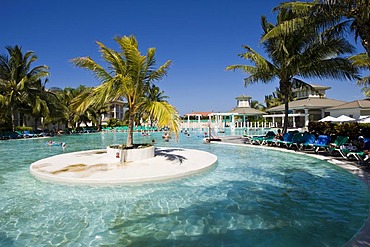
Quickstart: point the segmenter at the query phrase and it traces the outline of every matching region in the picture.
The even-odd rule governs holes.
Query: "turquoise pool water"
[[[52,141],[68,143],[65,149],[45,145],[46,139],[0,141],[0,246],[285,246],[342,246],[358,231],[368,215],[370,205],[369,194],[365,185],[353,175],[333,165],[310,157],[267,150],[236,146],[204,144],[197,133],[192,133],[190,138],[180,133],[179,141],[163,142],[158,132],[149,137],[135,136],[136,142],[148,142],[154,138],[158,146],[172,146],[205,150],[218,155],[218,164],[214,169],[195,176],[165,183],[134,186],[120,186],[104,187],[61,185],[37,180],[29,174],[29,165],[36,160],[65,152],[104,148],[109,144],[125,142],[125,133],[95,133],[72,136],[54,137]]]

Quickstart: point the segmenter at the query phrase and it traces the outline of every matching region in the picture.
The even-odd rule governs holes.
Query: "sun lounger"
[[[314,142],[315,144],[316,138],[314,134],[306,134],[302,143],[301,143],[299,148],[300,150],[310,148],[312,149],[313,147]]]
[[[300,133],[300,136],[293,137],[293,139],[292,143],[289,148],[293,148],[294,147],[297,149],[301,150],[303,146],[311,144],[313,144],[315,140],[315,136],[312,134],[310,134],[307,132],[303,133]]]
[[[351,159],[352,157],[359,161],[367,161],[369,157],[368,154],[368,152],[370,148],[370,141],[369,137],[364,139],[365,145],[363,149],[364,150],[358,150],[356,146],[348,145],[342,145],[339,150],[339,152],[344,158]]]
[[[344,145],[348,142],[349,138],[350,137],[344,136],[337,136],[337,137],[334,142],[329,144],[327,148],[327,149],[330,154],[334,152],[335,151],[336,151],[340,153],[340,147]]]
[[[250,143],[255,144],[262,145],[267,143],[267,141],[271,140],[275,137],[275,133],[272,131],[268,131],[270,132],[267,132],[265,136],[256,136],[251,138]]]
[[[273,141],[272,144],[275,144],[277,146],[282,146],[287,144],[285,143],[289,143],[291,142],[293,137],[293,133],[289,132],[285,133],[284,132],[283,139],[284,140],[278,140],[278,139]]]
[[[298,145],[300,145],[303,141],[303,133],[294,133],[292,137],[292,140],[291,141],[287,141],[283,143],[287,148],[292,148],[294,145],[298,150]]]
[[[317,139],[314,143],[313,146],[316,154],[320,149],[323,149],[325,150],[329,147],[330,137],[326,135],[319,135]]]

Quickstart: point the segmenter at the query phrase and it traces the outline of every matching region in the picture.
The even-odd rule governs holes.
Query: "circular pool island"
[[[199,173],[212,167],[217,162],[217,156],[207,152],[193,149],[171,148],[156,148],[154,158],[128,162],[118,162],[109,158],[105,149],[75,152],[57,155],[39,160],[31,164],[30,168],[31,174],[38,178],[63,183],[100,185],[125,184],[133,184],[155,182],[170,180],[187,176]]]

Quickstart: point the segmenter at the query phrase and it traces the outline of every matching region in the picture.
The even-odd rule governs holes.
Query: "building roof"
[[[326,89],[331,89],[331,87],[327,86],[320,85],[316,84],[308,84],[311,86],[315,89],[317,90],[321,89],[328,90]]]
[[[316,90],[327,90],[332,88],[328,86],[326,86],[316,84],[308,84]],[[302,87],[298,88],[293,89],[294,93],[295,92],[302,90]]]
[[[192,112],[190,113],[185,114],[185,116],[198,116],[207,117],[214,112]]]
[[[324,109],[333,107],[345,104],[347,102],[338,100],[326,98],[303,98],[305,99],[301,99],[294,101],[289,102],[289,110],[308,109]],[[271,108],[265,111],[272,112],[284,111],[284,104]]]
[[[266,113],[250,107],[237,107],[233,108],[230,112],[229,110],[229,113],[236,113],[242,115],[247,115],[251,116],[256,115],[262,115],[266,114]]]
[[[357,100],[350,102],[346,103],[333,107],[329,108],[329,110],[333,110],[350,109],[359,109],[357,108],[364,109],[370,109],[370,100],[365,99],[363,100]]]
[[[253,97],[247,96],[243,94],[243,95],[237,97],[234,99],[241,100],[248,100],[252,98]]]

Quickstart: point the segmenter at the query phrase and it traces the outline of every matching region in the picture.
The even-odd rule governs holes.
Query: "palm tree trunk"
[[[10,110],[11,112],[11,116],[12,130],[14,133],[15,129],[14,119],[15,120],[14,114],[14,110],[12,106]]]
[[[128,128],[128,134],[127,138],[126,147],[132,147],[133,145],[133,130],[134,120],[134,116],[130,111],[129,115]]]
[[[37,130],[38,124],[38,119],[40,118],[36,117],[34,119],[34,130]]]
[[[283,132],[281,133],[286,133],[288,128],[288,119],[289,103],[288,96],[286,93],[284,96],[284,119]]]

